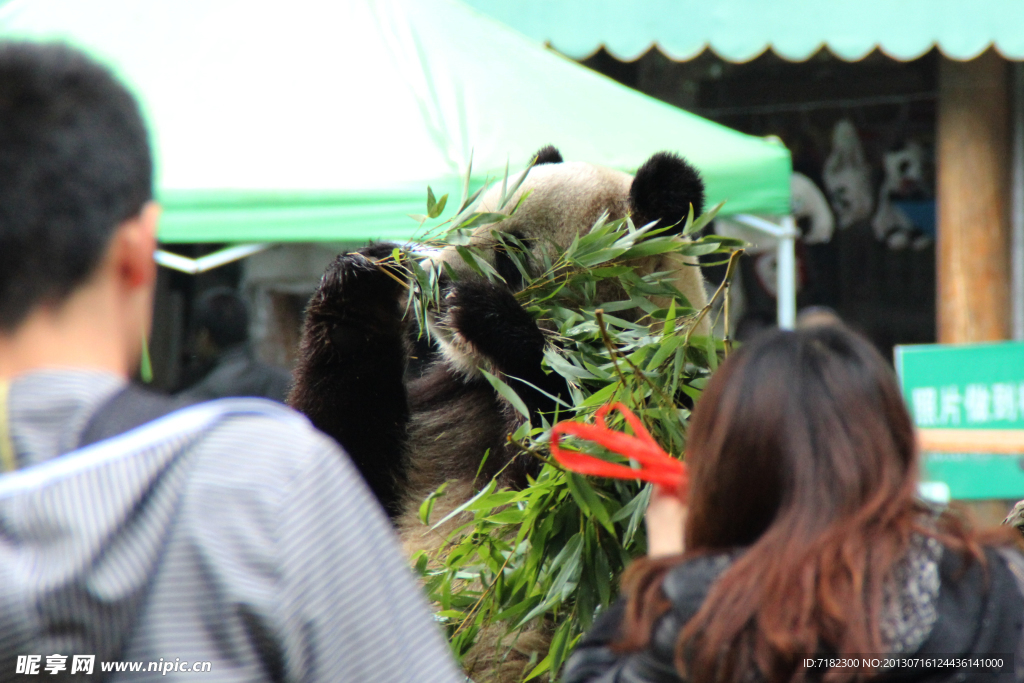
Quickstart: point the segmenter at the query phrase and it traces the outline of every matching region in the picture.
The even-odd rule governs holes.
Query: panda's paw
[[[375,303],[395,300],[404,290],[407,277],[403,268],[393,259],[394,246],[384,243],[374,243],[355,252],[341,254],[328,266],[310,303],[310,311],[315,313],[345,315],[352,313],[355,308],[372,307]]]
[[[533,318],[518,302],[512,292],[502,285],[480,280],[460,281],[452,287],[445,298],[446,309],[444,317],[444,326],[450,330],[457,345],[474,350],[485,357],[501,370],[515,374],[521,370],[524,363],[539,364],[543,351],[545,339]]]
[[[402,334],[407,275],[401,265],[394,261],[392,245],[377,243],[355,252],[339,255],[327,268],[307,308],[306,327],[307,336],[317,338],[329,343],[342,352],[353,352],[372,344],[382,336],[390,337]]]

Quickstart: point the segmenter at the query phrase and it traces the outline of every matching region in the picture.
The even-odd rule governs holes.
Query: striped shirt
[[[189,407],[123,435],[71,453],[94,411],[124,385],[117,376],[77,370],[35,372],[13,380],[8,397],[8,425],[19,471],[0,477],[0,681],[34,679],[15,674],[17,655],[52,655],[95,655],[96,669],[92,676],[44,675],[46,680],[102,680],[100,661],[211,661],[210,674],[148,672],[115,675],[109,680],[298,681],[462,681],[388,523],[355,469],[334,442],[312,428],[304,418],[283,406],[259,399],[229,399]]]

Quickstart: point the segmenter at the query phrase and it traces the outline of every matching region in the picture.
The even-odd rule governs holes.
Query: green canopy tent
[[[957,60],[971,60],[992,46],[1006,59],[1024,59],[1024,4],[1017,0],[900,0],[896,2],[859,2],[847,0],[741,0],[716,1],[698,0],[549,0],[467,0],[472,5],[504,21],[535,40],[547,42],[559,52],[581,60],[603,47],[618,60],[633,61],[655,46],[670,58],[680,61],[691,59],[708,48],[725,61],[747,62],[769,49],[789,61],[805,61],[824,47],[842,60],[858,61],[876,49],[896,60],[913,60],[936,47],[947,57]]]
[[[545,49],[503,25],[454,0],[298,0],[285,4],[245,0],[13,0],[0,7],[0,37],[65,40],[84,48],[114,68],[139,96],[153,132],[158,164],[158,194],[165,210],[159,235],[162,243],[363,241],[372,238],[409,239],[417,227],[405,214],[423,212],[426,187],[457,193],[471,159],[475,181],[502,176],[507,163],[520,168],[543,144],[554,143],[568,157],[631,171],[661,148],[679,151],[704,172],[710,201],[728,200],[725,213],[788,214],[790,154],[779,142],[746,136],[637,93]]]

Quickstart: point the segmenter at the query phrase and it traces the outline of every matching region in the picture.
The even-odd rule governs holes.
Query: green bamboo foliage
[[[499,230],[505,214],[474,214],[473,207],[481,192],[470,194],[468,182],[454,217],[426,232],[424,241],[434,247],[454,246],[467,264],[482,277],[501,279],[485,257],[470,245],[469,228],[494,223],[493,236],[504,246],[528,282],[517,298],[549,335],[545,367],[570,382],[571,401],[564,402],[556,419],[590,420],[599,406],[619,400],[635,412],[666,451],[682,455],[686,444],[687,404],[696,400],[728,344],[693,331],[712,306],[697,311],[669,281],[671,273],[635,274],[631,260],[670,252],[690,256],[717,254],[733,268],[740,242],[712,234],[685,242],[665,233],[665,228],[635,227],[629,219],[601,220],[567,246],[551,245],[531,261],[535,274],[527,267],[526,246]],[[467,520],[452,533],[436,559],[420,553],[412,560],[446,628],[456,657],[465,655],[484,626],[498,624],[507,631],[501,647],[509,651],[524,629],[542,627],[552,634],[548,655],[528,666],[524,680],[553,680],[599,608],[607,607],[617,594],[619,577],[631,560],[647,552],[643,519],[651,489],[636,482],[590,479],[564,471],[548,456],[549,424],[525,424],[509,438],[522,452],[545,462],[537,478],[524,491],[499,490],[493,481],[454,512]],[[411,274],[410,314],[422,321],[439,296],[437,274],[395,251],[394,260]],[[509,385],[485,371],[484,376],[525,417],[528,411]],[[447,201],[428,190],[427,216],[414,216],[422,223],[440,216]],[[609,280],[619,283],[624,296],[617,301],[598,301],[598,285]],[[721,204],[699,217],[688,217],[683,233],[693,236],[713,218]],[[421,504],[421,521],[434,527],[445,521],[431,515],[437,492]],[[516,194],[505,173],[502,204]],[[728,297],[728,275],[714,297]],[[651,297],[665,297],[668,308],[654,305]]]

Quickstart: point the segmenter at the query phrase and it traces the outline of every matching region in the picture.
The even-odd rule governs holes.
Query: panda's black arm
[[[553,414],[558,404],[554,397],[564,400],[570,395],[564,378],[557,374],[544,372],[542,365],[544,355],[545,337],[531,316],[518,302],[510,291],[501,285],[475,280],[457,283],[454,288],[450,312],[452,328],[480,353],[487,357],[529,408],[532,425],[540,426],[540,413]]]
[[[329,266],[308,306],[293,389],[288,401],[291,406],[308,416],[314,425],[341,444],[390,516],[397,514],[407,470],[406,453],[409,407],[404,379],[408,350],[401,298],[404,291],[399,283],[366,257],[384,256],[391,252],[391,245],[373,245],[356,254],[341,255]]]

